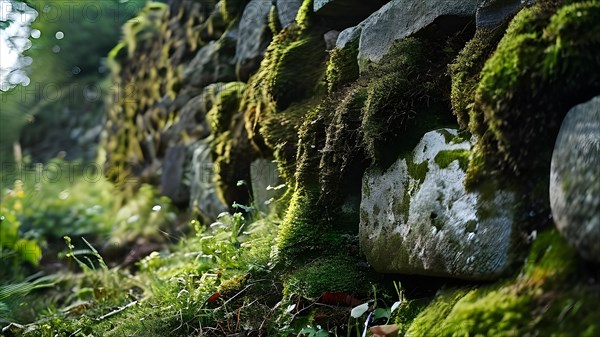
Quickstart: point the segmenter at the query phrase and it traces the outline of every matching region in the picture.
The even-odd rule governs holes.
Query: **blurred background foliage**
[[[104,99],[114,90],[107,79],[108,71],[105,62],[106,55],[120,38],[122,24],[135,15],[145,4],[145,0],[106,0],[93,2],[81,0],[36,0],[26,1],[27,8],[21,2],[12,0],[12,7],[3,2],[3,8],[13,8],[12,16],[4,15],[5,20],[3,26],[6,39],[12,35],[21,35],[27,30],[30,42],[17,42],[26,50],[12,68],[4,71],[9,73],[3,80],[6,91],[0,92],[2,130],[0,138],[3,161],[10,160],[14,142],[19,141],[25,156],[29,155],[33,162],[44,162],[60,154],[69,160],[78,159],[90,160],[95,158],[97,140],[102,129],[104,109]],[[29,20],[35,18],[30,27],[24,26],[16,33],[10,26]]]
[[[145,6],[146,0],[108,0],[96,1],[74,0],[0,0],[0,50],[2,59],[0,77],[0,266],[0,323],[11,313],[19,312],[23,296],[40,287],[49,286],[53,283],[36,272],[54,273],[60,252],[66,248],[62,236],[87,237],[93,242],[103,242],[115,233],[126,232],[138,218],[148,222],[151,228],[159,228],[171,215],[159,211],[168,209],[167,201],[160,201],[151,190],[139,197],[136,202],[150,204],[147,208],[126,207],[118,211],[114,206],[113,186],[104,179],[101,167],[97,162],[97,145],[104,122],[105,99],[119,88],[112,88],[106,63],[106,55],[120,41],[122,24],[134,16]]]

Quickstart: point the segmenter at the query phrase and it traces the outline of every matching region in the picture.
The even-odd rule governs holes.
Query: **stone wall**
[[[124,27],[124,40],[110,53],[114,78],[124,93],[113,100],[106,127],[105,147],[112,179],[125,188],[136,188],[129,178],[160,185],[162,193],[180,205],[189,205],[206,218],[212,218],[235,203],[249,203],[252,198],[267,199],[263,186],[282,182],[286,187],[276,260],[282,266],[305,265],[353,252],[360,262],[359,244],[367,261],[379,272],[424,275],[475,280],[497,279],[521,266],[532,234],[553,226],[548,195],[551,156],[562,119],[571,108],[600,94],[600,58],[590,48],[598,49],[598,2],[560,1],[420,1],[402,0],[365,2],[350,0],[309,1],[233,0],[211,1],[173,0],[166,4],[153,4]]]

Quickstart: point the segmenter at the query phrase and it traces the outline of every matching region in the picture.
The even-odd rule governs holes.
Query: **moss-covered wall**
[[[213,3],[182,0],[150,5],[138,19],[125,25],[123,42],[110,53],[113,77],[124,93],[113,100],[106,127],[107,164],[112,170],[111,178],[124,185],[130,175],[156,184],[160,175],[161,162],[170,146],[192,144],[201,138],[211,143],[216,189],[224,203],[248,202],[248,193],[237,181],[250,179],[249,163],[258,158],[275,159],[288,190],[279,209],[283,219],[275,245],[274,264],[283,273],[287,292],[299,292],[306,297],[316,297],[325,289],[367,294],[371,289],[367,282],[359,285],[331,275],[346,271],[361,280],[371,273],[360,254],[357,238],[362,175],[370,164],[384,169],[415,146],[425,132],[443,127],[463,128],[464,137],[475,136],[475,150],[457,154],[460,166],[468,170],[470,187],[485,178],[520,187],[521,201],[517,236],[526,236],[534,229],[542,230],[550,226],[547,192],[550,153],[562,119],[569,108],[600,93],[600,4],[596,1],[539,0],[496,27],[476,28],[472,17],[442,17],[413,35],[396,42],[379,62],[358,65],[359,39],[354,39],[344,47],[328,51],[323,35],[336,25],[313,12],[313,0],[303,1],[295,23],[282,28],[272,7],[268,24],[274,36],[257,71],[248,78],[230,79],[227,84],[206,83],[199,87],[182,80],[185,69],[201,48],[212,43],[226,44],[225,38],[234,31],[246,1],[221,1],[220,11],[213,11]],[[471,335],[484,330],[489,334],[526,331],[531,323],[543,331],[547,316],[534,313],[546,303],[543,294],[557,292],[556,303],[581,300],[569,289],[551,286],[545,289],[545,280],[535,280],[535,271],[543,267],[544,259],[527,262],[538,267],[525,267],[524,275],[499,284],[464,290],[441,292],[409,328],[413,336]],[[180,112],[192,97],[208,97],[199,104],[197,119],[185,129],[176,128],[182,117]],[[235,49],[223,45],[216,64],[221,65],[234,57]],[[450,154],[439,154],[439,166],[448,165]],[[582,298],[581,307],[587,318],[594,316]],[[441,320],[443,332],[431,330]],[[207,124],[210,132],[201,132],[203,123]],[[538,238],[536,245],[551,245]]]

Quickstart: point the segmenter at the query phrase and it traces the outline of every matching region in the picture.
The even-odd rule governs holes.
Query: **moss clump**
[[[270,114],[263,119],[259,132],[263,137],[266,145],[274,151],[274,156],[277,160],[279,170],[283,179],[292,185],[294,184],[294,177],[296,170],[296,156],[298,144],[298,129],[301,126],[308,111],[316,107],[320,102],[321,98],[317,96],[301,102],[295,103],[283,111]]]
[[[477,30],[475,36],[466,44],[464,49],[459,54],[452,64],[449,65],[449,72],[452,80],[451,95],[451,100],[453,112],[456,116],[460,127],[465,129],[469,127],[471,122],[472,128],[477,128],[476,123],[481,123],[484,121],[476,120],[470,121],[470,112],[473,106],[475,95],[475,91],[481,78],[481,71],[485,63],[494,51],[498,43],[504,34],[509,22],[492,29],[481,29]]]
[[[250,0],[221,0],[221,14],[224,20],[228,22],[231,22],[243,12],[245,6]]]
[[[314,25],[316,20],[313,10],[314,6],[314,0],[304,0],[297,13],[296,18],[296,23],[304,29]]]
[[[221,134],[229,129],[232,118],[232,116],[238,113],[240,109],[240,102],[246,85],[241,82],[231,82],[222,86],[215,100],[207,114],[206,118],[212,130],[213,134]]]
[[[255,148],[266,157],[274,155],[279,164],[286,181],[293,185],[293,163],[296,153],[297,133],[309,109],[316,104],[324,92],[322,82],[326,58],[325,46],[322,37],[314,31],[307,31],[293,24],[284,29],[275,37],[269,46],[258,73],[251,78],[249,87],[244,96],[243,108],[247,131]]]
[[[361,176],[367,166],[360,146],[359,129],[362,107],[367,94],[362,87],[349,89],[325,100],[308,113],[299,132],[299,138],[295,178],[295,190],[290,207],[282,224],[278,244],[280,261],[292,266],[296,261],[306,261],[318,256],[334,254],[347,250],[346,246],[354,240],[358,230],[358,203],[360,199],[360,184],[354,184]]]
[[[226,84],[219,90],[211,110],[207,113],[206,118],[211,128],[211,145],[214,163],[214,178],[219,198],[227,205],[231,205],[235,202],[245,204],[249,201],[249,191],[247,186],[238,186],[239,181],[250,182],[249,168],[251,163],[257,156],[250,144],[240,109],[240,101],[246,84],[239,82],[232,82]]]
[[[329,93],[331,93],[338,89],[345,84],[352,82],[358,79],[359,75],[359,68],[357,59],[358,53],[359,40],[358,38],[348,43],[345,48],[335,48],[331,51],[327,65],[326,74]]]
[[[443,169],[447,168],[453,161],[458,161],[460,168],[464,171],[466,171],[468,167],[470,152],[467,150],[448,150],[446,151],[440,151],[436,156],[434,160],[439,167]]]
[[[576,104],[586,101],[600,92],[600,54],[589,51],[600,50],[600,40],[598,32],[600,28],[600,4],[596,2],[581,2],[560,7],[559,2],[543,1],[521,11],[513,20],[494,54],[484,66],[477,90],[471,120],[485,120],[485,126],[471,131],[479,135],[483,143],[477,150],[484,153],[478,154],[485,159],[476,161],[478,167],[471,170],[471,178],[497,168],[519,176],[530,177],[534,175],[541,177],[547,176],[553,145],[562,120],[569,109]]]
[[[335,257],[317,260],[300,268],[291,274],[287,279],[284,285],[284,297],[298,295],[304,298],[315,299],[327,292],[341,292],[354,295],[360,294],[363,295],[369,292],[370,288],[364,268],[359,267],[356,260],[343,257]]]
[[[407,38],[394,44],[387,55],[382,59],[381,63],[367,67],[365,75],[370,78],[368,85],[368,95],[361,130],[367,152],[378,166],[385,168],[392,164],[400,154],[412,150],[425,132],[454,123],[449,106],[449,79],[446,73],[446,64],[455,57],[458,50],[470,36],[467,29],[463,33],[450,36],[440,30],[435,24],[415,36]]]
[[[218,292],[223,298],[230,298],[234,296],[240,292],[245,287],[248,280],[248,275],[236,275],[224,281],[219,285]]]
[[[274,35],[278,34],[281,30],[282,28],[277,8],[276,6],[272,5],[269,12],[268,20],[268,24],[271,31],[273,35]]]
[[[580,262],[572,250],[560,236],[555,229],[540,234],[534,242],[528,261],[522,273],[513,279],[497,284],[469,290],[461,289],[444,291],[414,320],[407,333],[413,336],[556,336],[592,336],[600,330],[598,319],[600,315],[594,308],[600,296],[597,292],[593,290],[596,286],[585,281],[593,274],[591,269]]]
[[[250,143],[240,115],[234,117],[230,131],[227,131],[219,135],[211,141],[214,165],[214,180],[217,194],[221,200],[227,205],[231,205],[235,202],[241,204],[249,204],[250,190],[246,185],[238,184],[239,181],[250,182],[250,164],[258,157]]]
[[[272,75],[270,81],[268,92],[276,103],[278,109],[285,109],[293,102],[313,95],[318,90],[324,70],[325,52],[325,45],[322,36],[318,34],[311,33],[304,36],[299,36],[297,40],[282,48],[281,53],[275,62]]]

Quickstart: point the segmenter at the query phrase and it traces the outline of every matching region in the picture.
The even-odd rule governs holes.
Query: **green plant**
[[[47,288],[52,286],[56,283],[53,276],[39,277],[39,275],[35,275],[30,277],[26,278],[19,282],[2,284],[0,286],[0,328],[11,321],[11,314],[13,311],[24,303],[23,298],[29,294],[39,289]]]
[[[14,183],[14,188],[4,193],[0,200],[0,263],[5,271],[10,269],[11,273],[3,273],[2,279],[8,279],[21,276],[23,262],[27,263],[32,266],[37,267],[42,255],[41,249],[36,241],[24,238],[20,230],[21,222],[17,219],[23,208],[23,200],[25,197],[25,193],[22,182],[18,180]]]

